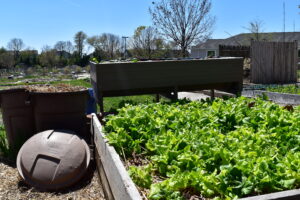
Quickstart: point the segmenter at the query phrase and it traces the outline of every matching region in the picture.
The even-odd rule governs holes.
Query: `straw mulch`
[[[17,170],[13,164],[5,160],[0,158],[0,199],[3,200],[50,200],[95,200],[93,199],[105,200],[104,195],[101,184],[100,186],[98,175],[96,173],[94,163],[92,163],[92,166],[87,174],[83,179],[83,180],[73,186],[72,187],[56,193],[52,192],[40,192],[24,183],[18,174]]]
[[[81,86],[73,86],[68,84],[64,84],[50,85],[45,84],[43,85],[31,85],[25,86],[25,89],[29,90],[31,92],[51,93],[56,92],[54,93],[67,92],[71,92],[82,91],[86,90],[86,88]]]

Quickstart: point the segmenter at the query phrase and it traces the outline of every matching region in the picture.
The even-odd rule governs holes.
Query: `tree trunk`
[[[181,56],[185,58],[187,56],[186,53],[186,46],[182,45],[184,46],[181,46]]]

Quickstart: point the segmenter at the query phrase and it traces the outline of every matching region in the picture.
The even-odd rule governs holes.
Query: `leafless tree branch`
[[[157,3],[153,3],[153,7],[149,9],[154,25],[160,32],[163,35],[168,39],[172,39],[175,44],[181,48],[182,56],[186,56],[187,48],[195,42],[207,38],[211,35],[213,26],[215,22],[215,17],[211,16],[210,12],[212,5],[210,0],[161,0]]]

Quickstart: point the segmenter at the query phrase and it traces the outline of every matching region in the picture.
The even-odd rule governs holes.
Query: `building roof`
[[[230,37],[226,39],[209,39],[205,42],[197,45],[192,48],[205,49],[218,49],[220,44],[221,45],[250,45],[251,41],[251,39],[255,39],[255,34],[249,33],[243,33]],[[260,33],[259,35],[259,39],[261,40],[278,42],[283,41],[283,37],[285,36],[285,42],[289,42],[297,40],[299,45],[300,45],[300,32],[284,32],[286,33],[280,32],[271,32],[267,33]]]
[[[208,39],[206,42],[202,43],[198,44],[200,45],[195,46],[196,48],[205,49],[218,49],[219,45],[222,44],[225,39]]]

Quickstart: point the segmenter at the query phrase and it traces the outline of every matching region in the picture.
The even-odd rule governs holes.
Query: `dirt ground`
[[[13,163],[6,160],[0,157],[0,199],[3,200],[86,200],[95,200],[105,200],[104,194],[102,188],[102,187],[99,183],[99,179],[96,171],[94,162],[93,161],[88,172],[85,176],[80,182],[69,188],[56,193],[52,192],[40,192],[26,184],[19,176],[16,168]]]

